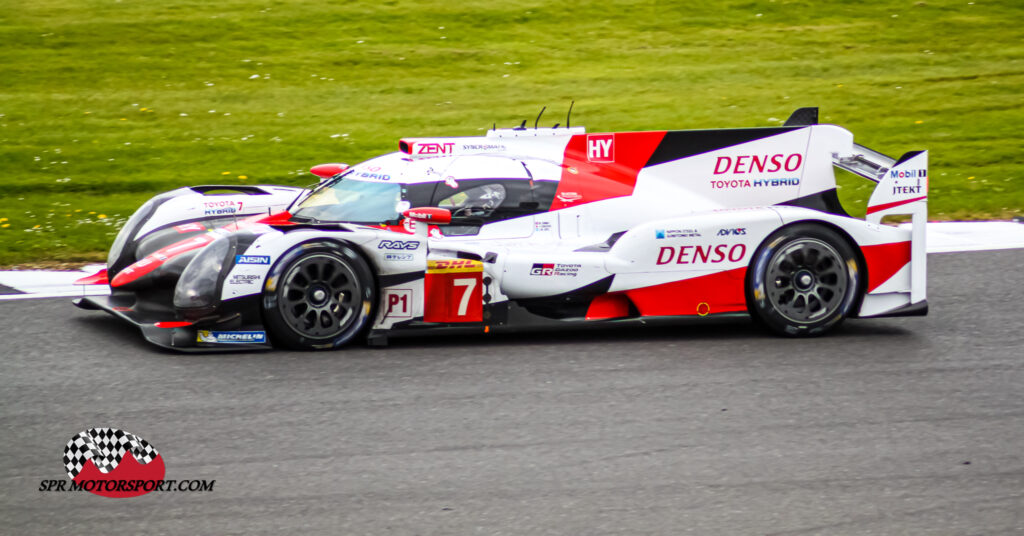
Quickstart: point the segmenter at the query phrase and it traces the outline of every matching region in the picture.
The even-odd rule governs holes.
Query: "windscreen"
[[[403,201],[403,186],[395,183],[371,182],[348,179],[343,177],[317,190],[299,204],[297,209],[292,211],[293,221],[336,222],[371,224],[379,224],[398,220],[402,211],[408,208],[408,202]]]

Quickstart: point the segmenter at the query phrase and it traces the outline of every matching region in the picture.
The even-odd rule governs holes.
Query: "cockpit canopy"
[[[452,224],[441,227],[445,235],[473,235],[483,224],[549,211],[558,185],[560,166],[547,162],[531,162],[507,157],[481,156],[444,157],[414,161],[393,153],[360,164],[323,183],[291,210],[294,221],[355,223],[373,225],[399,223],[402,212],[410,208],[431,206],[448,209],[452,214]]]

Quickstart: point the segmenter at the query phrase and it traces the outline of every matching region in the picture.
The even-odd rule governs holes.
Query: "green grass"
[[[159,2],[136,0],[0,0],[0,266],[42,260],[100,260],[121,222],[149,196],[178,186],[207,183],[308,184],[310,165],[331,161],[355,162],[396,148],[399,136],[479,135],[494,122],[509,127],[549,106],[543,124],[562,122],[570,99],[576,99],[573,123],[593,131],[775,126],[798,106],[820,106],[823,120],[848,127],[862,144],[896,156],[914,148],[931,150],[931,215],[938,219],[989,219],[1024,215],[1024,5],[1019,0],[858,3],[773,0],[663,3],[607,0],[600,2],[393,1],[338,3],[315,0],[166,0]],[[863,208],[870,187],[843,179],[843,202]]]

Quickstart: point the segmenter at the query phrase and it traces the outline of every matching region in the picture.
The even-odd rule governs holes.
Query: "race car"
[[[488,332],[556,326],[575,327],[749,315],[777,334],[799,337],[825,334],[847,318],[920,315],[927,313],[925,236],[928,180],[927,151],[911,151],[896,159],[854,143],[853,134],[837,125],[818,124],[817,108],[801,108],[781,126],[761,128],[595,133],[576,127],[492,129],[481,137],[401,138],[397,151],[355,165],[323,164],[311,170],[323,180],[311,189],[276,186],[196,186],[163,193],[146,202],[119,232],[109,254],[107,270],[89,281],[111,286],[110,296],[76,299],[78,307],[105,310],[139,327],[147,341],[184,352],[281,347],[306,350],[333,349],[361,340],[379,346],[398,334],[445,330]],[[864,220],[849,216],[838,201],[835,167],[876,182]],[[883,225],[884,216],[909,216],[911,226]]]

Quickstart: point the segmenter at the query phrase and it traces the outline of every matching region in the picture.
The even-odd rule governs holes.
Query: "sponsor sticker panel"
[[[197,330],[197,342],[204,343],[237,344],[261,344],[267,342],[266,331],[223,331]]]

